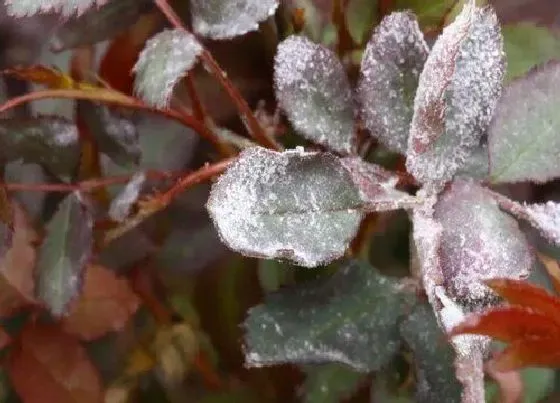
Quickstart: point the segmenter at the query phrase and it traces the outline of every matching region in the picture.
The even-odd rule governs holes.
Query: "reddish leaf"
[[[482,314],[475,314],[469,317],[462,323],[455,327],[451,332],[451,336],[463,334],[473,334],[486,335],[497,339],[504,342],[511,342],[532,337],[554,337],[555,334],[560,339],[560,326],[557,322],[552,321],[544,314],[525,308],[516,306],[493,309]]]
[[[37,234],[31,226],[28,218],[22,208],[15,203],[12,203],[13,209],[13,229],[12,244],[0,263],[0,317],[4,317],[9,316],[23,307],[33,302],[34,298],[34,281],[33,272],[36,260],[36,250],[33,244],[38,240]]]
[[[75,338],[62,332],[59,328],[53,325],[30,324],[22,331],[17,348],[13,350],[8,363],[8,372],[14,388],[24,403],[99,403],[103,401],[102,385],[98,373],[89,359],[85,350]]]
[[[96,87],[90,84],[77,82],[75,81],[69,76],[54,68],[40,65],[33,65],[35,66],[8,69],[3,72],[19,79],[43,85],[49,88],[58,89],[95,89]]]
[[[510,345],[488,363],[494,369],[501,371],[509,371],[529,366],[536,367],[560,367],[560,351],[559,346],[560,340],[557,335],[556,337],[537,338],[520,340]]]
[[[495,279],[485,282],[492,290],[512,304],[527,307],[544,314],[550,319],[556,320],[560,326],[560,299],[554,297],[548,293],[545,289],[534,286],[525,281],[506,279]]]
[[[84,340],[92,340],[100,337],[109,332],[121,330],[139,307],[140,301],[125,279],[118,278],[115,274],[102,266],[92,265],[87,270],[83,292],[80,297],[71,307],[69,316],[63,319],[62,324],[65,331],[78,336]]]
[[[10,336],[4,329],[0,327],[0,349],[2,349],[9,345],[10,344],[12,340]]]

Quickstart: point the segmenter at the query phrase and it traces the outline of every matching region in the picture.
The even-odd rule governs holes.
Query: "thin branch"
[[[134,174],[92,179],[72,184],[67,184],[63,183],[59,184],[43,183],[0,183],[0,186],[8,191],[44,192],[56,192],[63,193],[76,191],[91,192],[99,188],[126,183],[130,181]],[[151,179],[167,179],[179,176],[182,174],[180,173],[170,173],[158,171],[147,171],[146,176]]]
[[[40,90],[16,97],[9,100],[0,106],[0,113],[7,111],[25,103],[36,100],[57,98],[86,100],[138,110],[159,114],[189,127],[217,147],[221,146],[214,135],[210,136],[203,123],[199,121],[192,115],[169,109],[164,110],[151,107],[138,99],[110,89],[98,88],[100,89],[88,90],[78,89]]]
[[[258,143],[271,149],[280,150],[281,148],[278,143],[268,136],[259,123],[254,114],[243,97],[214,58],[210,52],[204,49],[200,57],[203,62],[208,69],[214,76],[230,97],[240,113],[244,117],[243,121],[246,124],[250,134]],[[179,17],[171,7],[166,0],[155,0],[156,5],[174,27],[184,31],[188,31]]]

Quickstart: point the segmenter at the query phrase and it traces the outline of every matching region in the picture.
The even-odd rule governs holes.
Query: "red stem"
[[[200,56],[201,59],[230,97],[240,113],[243,116],[250,134],[254,140],[267,147],[272,149],[279,150],[280,146],[271,138],[267,134],[261,126],[243,97],[211,54],[205,48]],[[157,6],[175,28],[188,32],[186,28],[179,17],[171,7],[166,0],[154,0]]]

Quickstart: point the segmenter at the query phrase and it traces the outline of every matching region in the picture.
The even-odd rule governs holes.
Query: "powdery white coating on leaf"
[[[557,158],[560,153],[560,115],[558,111],[560,103],[560,62],[551,62],[534,70],[525,77],[515,81],[507,87],[496,111],[495,117],[489,130],[490,170],[491,180],[496,183],[529,181],[544,182],[551,180],[560,176],[560,165]]]
[[[488,127],[501,92],[505,68],[505,55],[503,51],[503,41],[497,17],[491,8],[474,8],[473,2],[468,4],[454,22],[445,29],[441,37],[437,40],[421,75],[415,101],[415,109],[408,146],[407,161],[407,168],[411,174],[421,182],[438,181],[448,181],[462,167],[479,145],[482,136]]]
[[[36,292],[39,299],[44,302],[53,316],[61,316],[67,313],[68,306],[78,294],[81,288],[83,272],[91,256],[93,244],[93,217],[85,205],[79,192],[74,192],[65,198],[59,205],[57,211],[46,226],[46,236],[39,250],[39,256],[37,264],[37,288]]]
[[[527,277],[533,264],[533,257],[524,234],[520,230],[516,220],[500,210],[496,201],[479,186],[470,182],[456,181],[448,191],[441,196],[435,207],[435,217],[443,225],[443,234],[440,254],[446,289],[450,296],[461,301],[469,308],[473,308],[486,301],[494,294],[481,281],[494,278],[507,278],[518,279]]]
[[[268,295],[264,303],[251,309],[245,322],[246,336],[245,358],[248,366],[255,367],[285,363],[319,363],[336,362],[345,364],[360,372],[368,372],[379,369],[391,360],[400,347],[399,322],[410,310],[416,298],[393,278],[381,276],[375,269],[364,263],[353,261],[340,268],[332,277],[303,284]]]
[[[146,181],[146,176],[144,172],[139,172],[134,175],[124,188],[111,203],[109,211],[109,216],[112,220],[120,222],[124,221],[129,215],[133,204],[137,201],[143,186]]]
[[[79,15],[83,13],[91,7],[95,6],[99,7],[107,3],[108,0],[5,0],[5,2],[8,7],[8,13],[13,16],[20,17],[29,16],[40,13],[58,12],[67,17],[75,14]]]
[[[311,141],[325,145],[341,153],[349,153],[353,150],[355,129],[354,122],[352,91],[344,68],[334,53],[322,45],[316,44],[302,36],[291,36],[282,42],[278,47],[274,66],[274,80],[278,102],[297,131]]]
[[[543,204],[532,204],[524,206],[524,211],[527,217],[528,221],[542,233],[542,235],[560,247],[560,203],[549,201]]]
[[[389,171],[380,166],[366,162],[359,157],[347,157],[341,159],[343,166],[347,169],[360,192],[361,197],[364,202],[364,209],[371,211],[389,211],[406,208],[411,208],[416,206],[420,203],[417,198],[406,193],[396,189],[399,178]]]
[[[257,147],[243,151],[236,162],[214,184],[207,206],[211,216],[224,242],[231,248],[248,256],[289,259],[303,266],[313,267],[341,257],[358,229],[362,216],[360,195],[350,176],[337,158],[330,154],[308,153],[298,150],[280,153]]]
[[[436,312],[440,304],[436,295],[436,289],[444,284],[444,280],[439,252],[443,230],[441,224],[433,218],[433,206],[435,202],[435,196],[427,196],[425,204],[420,208],[414,209],[412,213],[413,233],[412,233],[419,267],[424,288],[431,306]]]
[[[190,0],[193,29],[198,34],[216,39],[227,39],[235,36],[242,35],[248,32],[257,30],[260,22],[265,20],[274,14],[279,4],[279,0]]]
[[[135,91],[144,101],[153,106],[163,108],[168,105],[175,85],[195,64],[198,57],[203,51],[203,47],[192,34],[178,29],[162,31],[150,39],[141,53],[133,71],[136,73],[135,86]]]
[[[429,52],[428,47],[414,15],[407,12],[398,12],[385,17],[375,31],[367,45],[361,64],[361,77],[358,87],[358,93],[361,105],[361,115],[365,125],[372,135],[380,140],[385,146],[394,151],[405,154],[407,149],[408,136],[413,113],[413,103],[419,77]]]

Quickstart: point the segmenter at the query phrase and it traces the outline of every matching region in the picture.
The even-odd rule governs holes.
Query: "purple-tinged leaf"
[[[7,161],[12,161],[20,159],[29,163],[36,163],[42,165],[51,172],[63,176],[69,176],[78,164],[80,154],[78,140],[78,133],[76,125],[62,118],[46,116],[31,118],[0,119],[0,157]]]
[[[92,231],[93,227],[93,218],[80,193],[74,192],[66,197],[59,205],[57,211],[46,226],[46,236],[39,250],[39,256],[37,266],[37,284],[36,293],[39,299],[45,303],[51,313],[55,316],[61,316],[67,313],[68,306],[79,293],[82,285],[82,279],[84,271],[92,253],[93,241]]]
[[[364,203],[364,208],[369,211],[388,211],[406,208],[411,208],[420,204],[419,200],[415,197],[396,189],[399,178],[392,173],[377,165],[368,163],[357,157],[347,157],[340,160],[346,169],[347,169],[360,192],[361,197]]]
[[[435,218],[444,226],[440,254],[446,288],[450,295],[464,302],[467,306],[472,307],[493,295],[489,288],[481,282],[493,278],[525,278],[529,273],[533,264],[533,257],[526,239],[515,219],[500,210],[497,202],[482,187],[470,182],[456,181],[440,198],[435,207]]]
[[[58,52],[73,48],[94,44],[112,38],[125,30],[135,23],[142,14],[150,10],[153,6],[153,0],[116,0],[109,2],[98,8],[91,8],[79,17],[70,19],[60,26],[56,30],[51,41],[51,50]]]
[[[274,76],[276,91],[276,96],[280,105],[297,131],[307,139],[317,143],[325,145],[338,152],[346,154],[351,153],[354,148],[354,136],[355,132],[352,93],[345,69],[332,51],[321,45],[314,43],[302,36],[290,36],[279,45],[275,59]]]
[[[215,39],[227,39],[244,34],[248,32],[257,30],[261,22],[272,16],[275,12],[279,4],[279,0],[191,0],[191,9],[193,29],[198,34]]]
[[[407,158],[407,168],[411,174],[421,182],[441,182],[449,180],[471,155],[479,145],[480,139],[489,125],[495,106],[500,96],[505,67],[502,37],[496,15],[491,8],[476,8],[473,1],[469,1],[455,21],[446,28],[432,49],[420,78],[415,101],[415,108],[408,145]]]
[[[363,57],[361,67],[361,77],[358,88],[358,93],[361,104],[361,114],[365,125],[372,135],[380,140],[385,146],[394,151],[405,154],[407,149],[407,144],[413,112],[413,104],[419,77],[429,52],[421,30],[414,15],[407,12],[398,12],[385,17],[375,31],[368,44]]]
[[[519,182],[526,181],[545,182],[560,176],[560,165],[557,158],[560,153],[560,120],[558,110],[560,103],[560,62],[551,62],[532,71],[526,76],[511,83],[506,89],[502,98],[499,103],[496,113],[489,130],[490,172],[491,180],[495,183]]]
[[[342,256],[358,229],[362,216],[362,202],[359,191],[339,159],[330,154],[308,153],[298,149],[281,153],[259,148],[251,148],[242,152],[236,162],[232,164],[213,186],[207,207],[223,241],[231,248],[249,256],[268,258],[281,258],[293,261],[303,266],[312,267],[326,263]]]
[[[98,7],[102,6],[108,2],[108,0],[5,0],[9,14],[15,17],[22,17],[42,13],[58,12],[67,17],[76,14],[80,15],[90,8],[95,6]]]
[[[140,193],[146,181],[146,176],[144,172],[139,172],[134,175],[124,188],[111,203],[109,211],[109,216],[113,221],[123,222],[129,215],[133,204],[137,202]]]
[[[148,41],[134,68],[136,74],[135,85],[135,91],[144,101],[153,106],[163,108],[168,105],[175,85],[184,77],[195,64],[198,57],[203,51],[203,47],[193,35],[185,31],[174,29],[160,32]]]

